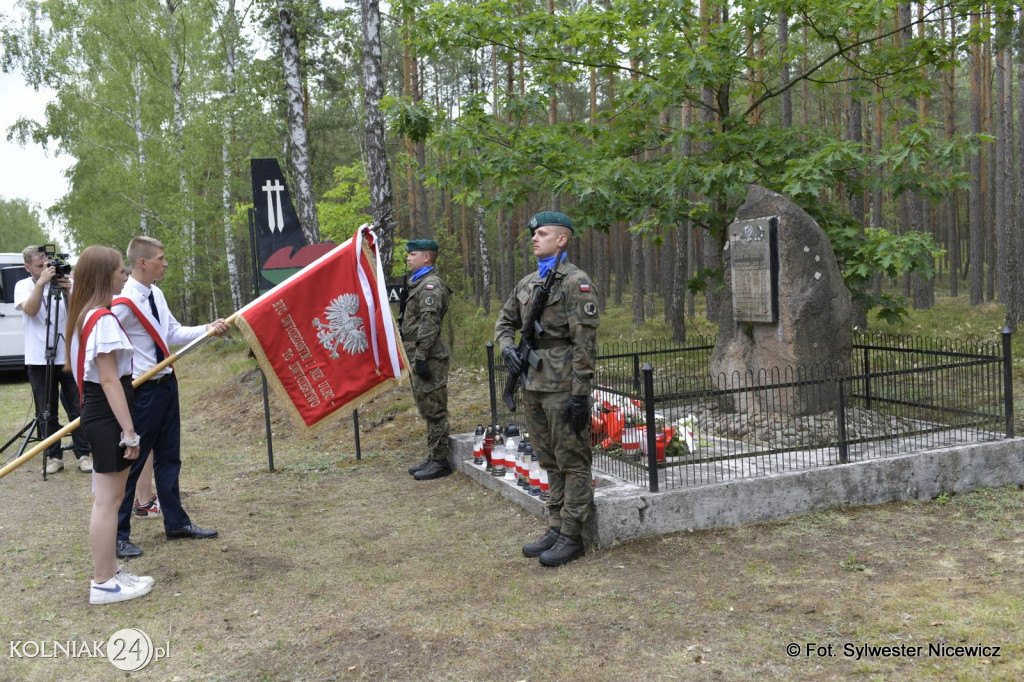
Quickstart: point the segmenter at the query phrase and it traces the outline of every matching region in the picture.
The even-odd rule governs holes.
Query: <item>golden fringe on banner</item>
[[[408,359],[396,325],[395,336],[397,348],[401,359],[402,369],[399,377],[387,379],[378,385],[337,408],[319,421],[311,425],[307,425],[277,375],[254,331],[242,315],[237,315],[235,321],[253,352],[279,403],[285,410],[296,427],[309,436],[317,435],[323,427],[336,423],[338,419],[357,409],[367,402],[400,386],[408,379],[410,372]],[[370,263],[376,263],[375,255],[364,239],[362,244],[364,253]],[[377,273],[375,269],[370,272],[376,287]],[[381,304],[388,307],[388,314],[390,317],[390,304],[385,300]],[[391,322],[394,327],[393,317]]]
[[[388,379],[354,399],[339,407],[319,421],[312,425],[307,425],[292,401],[287,391],[274,371],[256,335],[243,316],[238,316],[236,323],[255,355],[258,363],[280,404],[285,410],[294,424],[307,435],[316,435],[323,426],[334,424],[341,416],[348,416],[351,410],[357,409],[367,402],[403,384],[409,375],[409,363],[403,347],[396,333],[396,338],[403,365],[401,377]]]

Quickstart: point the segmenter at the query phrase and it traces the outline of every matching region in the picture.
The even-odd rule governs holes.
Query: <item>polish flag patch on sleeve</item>
[[[430,284],[427,284],[425,287],[426,290],[432,290],[435,288],[434,285]]]
[[[583,292],[590,292],[591,288],[589,283],[583,282],[584,283],[580,283],[580,291]]]

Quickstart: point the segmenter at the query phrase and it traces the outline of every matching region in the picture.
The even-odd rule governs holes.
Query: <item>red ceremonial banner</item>
[[[253,350],[270,383],[298,427],[312,428],[339,411],[355,409],[371,398],[401,384],[408,374],[408,361],[399,339],[389,306],[375,234],[365,225],[351,238],[241,309],[236,321]]]

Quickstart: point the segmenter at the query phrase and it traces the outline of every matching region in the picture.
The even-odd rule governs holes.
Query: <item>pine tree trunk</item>
[[[526,220],[521,219],[522,205],[515,208],[509,217],[506,241],[502,247],[503,254],[508,274],[508,280],[504,282],[501,291],[503,296],[513,289],[518,279],[516,275],[516,253],[517,239],[521,230],[521,226],[525,225]],[[506,73],[505,91],[508,102],[514,98],[515,76],[514,63],[510,58],[506,63],[505,75]],[[514,123],[511,110],[509,111],[506,119],[509,125]]]
[[[1011,270],[1015,286],[1015,295],[1012,302],[1007,304],[1007,324],[1013,332],[1024,318],[1024,275],[1021,271],[1021,264],[1024,264],[1024,230],[1021,225],[1024,220],[1024,117],[1024,81],[1024,62],[1017,66],[1017,84],[1018,96],[1017,100],[1018,118],[1022,125],[1017,129],[1023,132],[1016,137],[1017,171],[1015,186],[1015,202],[1012,213],[1013,217],[1012,243],[1008,246],[1013,249],[1016,266]]]
[[[994,191],[994,225],[996,240],[996,281],[999,300],[1006,304],[1009,300],[1008,279],[1008,269],[1010,262],[1010,249],[1006,248],[1007,244],[1006,197],[1007,170],[1006,165],[1008,144],[1007,135],[1008,124],[1006,114],[1006,88],[1004,56],[1007,50],[1001,45],[995,52],[995,70],[996,90],[994,103],[996,124]]]
[[[650,268],[650,263],[646,261],[643,235],[635,229],[636,225],[631,225],[629,231],[629,241],[630,273],[632,296],[633,325],[639,325],[645,323],[646,270]],[[638,61],[635,57],[630,60],[630,78],[635,84],[639,79]],[[642,157],[638,154],[633,156],[633,161],[639,164]]]
[[[934,278],[927,279],[916,273],[912,278],[913,296],[913,308],[919,310],[932,308],[935,300]],[[926,234],[932,235],[931,214],[930,207],[923,194],[915,192],[912,197],[913,218],[917,224],[916,229]],[[917,105],[918,111],[917,120],[919,124],[924,125],[927,119],[927,98],[921,94],[918,98]],[[924,5],[918,4],[918,18],[919,36],[923,41],[925,34]],[[926,76],[922,69],[921,76],[923,80]]]
[[[970,189],[968,213],[970,236],[969,248],[970,288],[970,305],[980,305],[984,299],[984,281],[985,233],[982,188],[982,158],[979,150],[969,158]],[[981,88],[982,70],[980,45],[972,45],[970,52],[970,108],[971,132],[976,135],[982,133]],[[971,31],[980,33],[980,18],[978,14],[971,14]]]
[[[985,264],[986,301],[995,301],[996,247],[995,208],[995,196],[996,152],[994,143],[990,142],[984,145],[986,152],[982,181],[982,195],[985,199],[984,208],[985,214],[983,220],[986,227],[985,240]],[[984,130],[990,134],[995,133],[994,116],[994,102],[992,94],[992,54],[990,33],[986,31],[982,48],[983,52],[982,101],[983,122]],[[988,26],[991,19],[990,12],[986,6],[985,21]]]
[[[727,105],[727,85],[718,85],[723,89],[717,91],[705,82],[701,90],[702,112],[702,122],[709,128],[719,125],[729,113],[723,105]],[[721,263],[719,254],[720,245],[716,236],[704,228],[702,257],[705,268],[719,268]],[[706,310],[706,318],[717,323],[722,309],[723,295],[712,286],[705,288]],[[719,12],[725,12],[725,7],[717,7],[713,13],[707,0],[700,0],[700,14],[704,30],[701,41],[706,46],[712,23],[720,19]],[[701,153],[710,153],[710,143],[705,143]],[[724,247],[725,229],[722,233]]]
[[[656,249],[651,239],[647,238],[641,238],[644,262],[643,268],[644,274],[644,314],[646,319],[652,319],[655,315],[655,302],[657,286],[656,280],[657,274],[657,265],[658,261]]]
[[[629,250],[632,293],[632,317],[634,325],[640,325],[645,322],[644,295],[644,276],[643,241],[642,237],[638,232],[631,230],[629,234]]]
[[[556,88],[552,88],[549,100],[549,113],[548,122],[549,126],[554,127],[558,122],[558,96]],[[558,212],[561,211],[561,203],[560,198],[556,193],[551,193],[550,210]],[[548,10],[548,14],[554,16],[555,14],[555,0],[548,0],[547,4]]]
[[[626,279],[625,259],[623,256],[626,252],[622,236],[623,228],[621,223],[613,223],[609,228],[609,255],[615,267],[614,305],[622,305]],[[609,70],[608,85],[609,127],[613,127],[615,123],[615,72]]]
[[[785,9],[779,11],[778,24],[778,38],[780,61],[780,86],[782,93],[780,97],[781,117],[781,127],[787,130],[792,127],[792,93],[789,87],[790,81],[790,65],[787,57],[789,33],[789,18]]]
[[[602,313],[606,308],[606,298],[611,280],[606,258],[607,238],[607,233],[593,232],[594,269],[590,272],[592,277],[596,275],[597,281],[597,294],[599,306]],[[590,68],[589,73],[589,123],[591,127],[597,126],[598,100],[598,82],[596,69]],[[588,7],[592,7],[594,0],[588,0]]]
[[[854,94],[847,86],[846,99],[847,117],[845,135],[846,139],[858,145],[863,144],[863,126],[861,98]],[[851,186],[847,191],[848,209],[852,218],[857,224],[861,233],[864,233],[864,223],[867,218],[864,192],[858,190],[857,185],[860,184],[861,176],[857,170],[850,170]],[[862,329],[866,329],[868,324],[867,311],[864,305],[859,301],[853,301],[853,325]],[[856,62],[860,51],[856,49],[851,52],[852,61]],[[847,76],[852,80],[854,76],[852,67],[847,67]],[[859,33],[853,39],[859,39]]]
[[[958,191],[954,190],[952,197],[948,198],[943,202],[946,218],[946,238],[945,245],[948,252],[949,284],[951,298],[959,295],[959,282],[961,263],[958,202]],[[945,132],[947,141],[951,141],[955,133],[956,92],[955,87],[955,69],[949,69],[944,72],[943,76],[945,93],[944,103]],[[956,35],[956,16],[955,12],[949,12],[949,25],[950,35]]]
[[[425,176],[426,169],[425,156],[425,143],[422,139],[414,143],[414,155],[416,162],[415,187],[417,224],[422,233],[430,238],[434,236],[429,206],[429,197],[426,189]],[[420,86],[419,61],[416,53],[412,52],[410,56],[410,84],[413,101],[419,104],[422,100],[422,90]],[[412,19],[415,23],[415,13]]]
[[[405,167],[407,215],[408,227],[408,239],[415,239],[421,238],[416,207],[417,200],[415,189],[414,171],[412,165],[406,161]],[[412,21],[409,12],[402,12],[405,38],[403,52],[402,86],[404,96],[409,99],[413,99],[412,80],[411,76],[412,68],[411,62],[412,58],[411,33]],[[411,138],[405,136],[403,141],[407,160],[415,157],[415,147]]]
[[[686,337],[686,312],[685,308],[687,300],[691,245],[689,240],[693,225],[688,221],[677,228],[674,244],[675,265],[672,272],[671,293],[666,305],[672,312],[669,319],[673,342],[682,344]],[[688,100],[682,107],[680,113],[680,126],[684,131],[691,125],[692,105]],[[692,139],[684,135],[679,151],[680,157],[689,157],[692,153]]]

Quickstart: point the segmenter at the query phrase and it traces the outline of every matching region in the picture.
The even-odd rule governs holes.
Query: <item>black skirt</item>
[[[100,383],[85,381],[83,387],[81,418],[81,428],[91,447],[93,459],[93,470],[98,473],[117,473],[131,466],[131,461],[124,458],[125,448],[119,445],[121,438],[121,428],[108,402]],[[134,394],[131,377],[127,375],[120,378],[129,410],[133,408]]]

